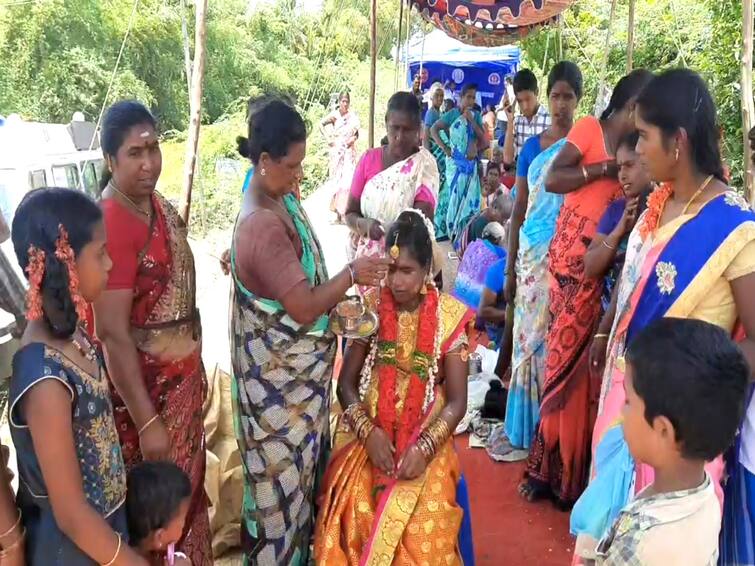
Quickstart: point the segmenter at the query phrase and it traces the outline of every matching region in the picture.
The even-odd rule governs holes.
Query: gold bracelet
[[[20,525],[22,517],[22,513],[20,509],[16,509],[18,510],[18,517],[12,527],[2,534],[0,534],[0,540],[4,538],[10,534]]]
[[[122,545],[122,538],[120,533],[116,533],[118,540],[116,551],[112,559],[108,562],[102,565],[103,566],[111,566],[114,564],[118,557],[120,553]]]
[[[25,529],[22,529],[21,533],[14,543],[7,547],[0,550],[0,558],[3,558],[9,556],[20,547],[20,545],[24,542],[26,533]]]
[[[139,429],[138,434],[139,438],[159,417],[159,413],[157,413],[151,418]]]
[[[448,440],[451,436],[451,432],[449,427],[445,420],[440,417],[438,417],[420,434],[416,443],[418,447],[422,452],[429,462]]]
[[[356,402],[350,405],[344,412],[344,416],[356,437],[364,444],[375,427],[362,403]]]

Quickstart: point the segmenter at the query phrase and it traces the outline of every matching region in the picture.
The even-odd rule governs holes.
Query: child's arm
[[[48,492],[49,499],[57,525],[82,551],[99,564],[111,564],[115,566],[148,566],[147,562],[128,547],[125,541],[119,546],[118,536],[108,524],[88,503],[83,492],[81,474],[75,450],[71,414],[71,398],[69,392],[57,381],[49,379],[37,383],[22,398],[21,410],[30,431],[34,448]],[[113,562],[117,550],[118,554]]]
[[[22,527],[20,523],[20,512],[15,503],[15,497],[11,485],[11,478],[7,466],[7,447],[0,445],[2,449],[2,459],[0,463],[0,533],[4,533],[0,538],[0,547],[9,553],[0,560],[3,566],[21,566],[25,564],[24,545],[22,538]]]

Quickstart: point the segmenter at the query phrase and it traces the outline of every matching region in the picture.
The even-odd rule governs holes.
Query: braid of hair
[[[68,267],[53,254],[47,254],[45,258],[45,270],[41,288],[44,307],[44,320],[48,324],[52,334],[57,338],[64,339],[70,338],[74,333],[79,321],[76,306],[71,295]]]

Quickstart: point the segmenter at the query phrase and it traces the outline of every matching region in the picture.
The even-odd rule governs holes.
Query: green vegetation
[[[295,100],[311,128],[303,191],[306,195],[322,183],[327,172],[326,147],[316,128],[333,93],[348,87],[365,131],[358,145],[365,149],[368,111],[369,0],[326,0],[321,13],[301,12],[295,0],[269,1],[251,13],[247,0],[211,0],[208,21],[207,62],[198,173],[195,184],[192,229],[201,234],[213,228],[227,228],[235,215],[245,165],[237,159],[235,137],[244,134],[245,99],[264,93],[285,94]],[[96,120],[109,86],[114,65],[129,24],[133,3],[125,0],[38,0],[26,3],[0,3],[0,114],[20,113],[26,119],[66,122],[77,109]],[[704,74],[717,100],[724,137],[724,153],[732,170],[734,186],[741,185],[742,142],[738,61],[741,37],[741,2],[715,0],[637,0],[635,65],[655,70],[686,64]],[[159,118],[164,136],[164,168],[160,189],[171,198],[177,197],[182,183],[185,133],[188,110],[187,80],[185,74],[182,17],[187,21],[189,38],[193,41],[193,1],[183,14],[181,0],[141,0],[108,101],[131,96],[148,103]],[[579,63],[587,83],[581,112],[591,112],[602,77],[611,86],[625,71],[627,0],[620,0],[613,26],[605,75],[602,70],[610,4],[605,0],[582,0],[568,11],[562,23],[523,40],[523,63],[542,75],[562,56]],[[394,65],[389,56],[397,37],[398,1],[380,0],[378,85],[375,136],[380,139],[384,105],[394,86]],[[414,30],[428,29],[413,16]]]

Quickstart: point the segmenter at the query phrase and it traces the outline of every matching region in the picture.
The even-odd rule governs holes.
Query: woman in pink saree
[[[417,98],[408,92],[397,92],[389,99],[386,120],[388,144],[379,148],[370,149],[362,156],[354,175],[346,215],[346,221],[352,233],[349,252],[351,256],[382,255],[385,231],[405,208],[413,207],[420,210],[432,220],[437,201],[439,182],[439,174],[436,162],[432,154],[420,145],[421,121],[421,109]]]
[[[755,214],[744,199],[726,186],[715,125],[715,107],[704,81],[691,70],[670,70],[653,79],[637,99],[636,123],[640,136],[636,151],[660,185],[648,198],[648,206],[630,235],[625,264],[609,310],[593,340],[607,340],[607,358],[592,443],[593,467],[589,484],[572,511],[571,532],[577,536],[575,564],[594,557],[596,544],[621,510],[634,496],[653,481],[653,469],[633,461],[623,436],[622,409],[624,402],[624,354],[629,343],[645,326],[661,317],[694,318],[718,325],[738,338],[751,366],[755,360],[755,313],[751,298],[755,292]],[[720,494],[722,462],[720,458],[706,466]],[[601,359],[590,359],[593,375],[600,374]],[[729,564],[751,563],[742,561],[723,562]]]

